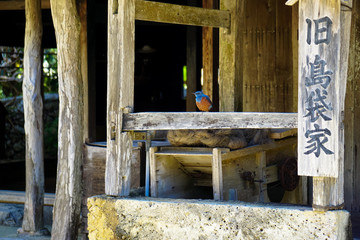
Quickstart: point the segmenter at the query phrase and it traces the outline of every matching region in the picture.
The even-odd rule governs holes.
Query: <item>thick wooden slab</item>
[[[129,131],[156,130],[194,129],[227,129],[250,128],[297,128],[297,113],[275,113],[241,112],[215,112],[213,113],[205,112],[144,112],[142,113],[125,113],[123,119],[124,124],[122,130]]]
[[[298,171],[299,175],[309,176],[332,177],[338,177],[339,165],[339,158],[343,151],[344,143],[341,134],[343,116],[342,116],[344,92],[342,87],[346,86],[346,81],[340,78],[340,38],[341,34],[340,29],[340,0],[335,1],[319,0],[301,0],[299,7],[299,81],[298,116],[298,154],[299,158],[298,165]]]

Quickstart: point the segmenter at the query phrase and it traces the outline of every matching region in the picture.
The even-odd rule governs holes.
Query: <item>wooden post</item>
[[[231,15],[231,24],[230,29],[223,28],[219,30],[219,43],[220,47],[219,52],[219,111],[226,112],[242,111],[243,103],[243,86],[242,71],[243,63],[241,54],[242,52],[240,41],[241,21],[245,16],[244,11],[245,5],[245,1],[237,0],[220,0],[220,9],[230,11]]]
[[[223,185],[222,168],[222,164],[221,149],[217,148],[214,148],[212,153],[212,176],[213,192],[214,200],[223,200]]]
[[[197,27],[193,26],[187,26],[186,31],[187,37],[186,35],[187,47],[186,57],[187,73],[187,84],[186,111],[191,112],[192,112],[196,111],[195,98],[193,94],[195,91],[196,93],[197,85],[197,31]],[[188,5],[192,6],[196,4],[196,2],[194,1],[188,0]]]
[[[360,80],[358,77],[360,73],[360,53],[358,50],[360,47],[360,30],[359,26],[360,20],[360,1],[354,1],[352,11],[352,21],[350,41],[348,76],[345,105],[345,146],[344,181],[345,189],[344,187],[345,208],[349,211],[356,212],[360,212],[360,161],[357,152],[357,148],[360,144],[360,126],[359,128],[360,120]]]
[[[342,208],[344,201],[344,128],[343,124],[345,95],[347,74],[347,64],[351,15],[340,11],[340,0],[331,2],[323,0],[319,1],[303,0],[299,2],[299,71],[298,134],[299,175],[313,176],[313,209],[331,209]]]
[[[134,102],[134,65],[135,53],[134,49],[135,33],[135,0],[109,0],[108,5],[108,82],[107,105],[107,154],[105,180],[105,191],[106,195],[126,196],[130,193],[130,174],[132,147],[132,141],[130,133],[122,131],[123,113],[129,112],[133,111]]]
[[[256,176],[257,180],[259,180],[259,197],[258,201],[261,202],[269,202],[269,199],[267,194],[266,183],[262,182],[266,179],[265,173],[266,161],[266,153],[265,151],[261,151],[256,154],[256,162],[258,170]]]
[[[22,227],[19,231],[20,234],[45,234],[49,232],[44,229],[43,211],[44,201],[44,170],[43,135],[43,101],[41,92],[42,64],[43,57],[41,45],[43,30],[42,26],[41,5],[41,0],[25,0],[26,27],[25,32],[24,72],[23,89],[23,96],[25,127],[26,155],[26,195],[24,209],[24,215]]]
[[[81,25],[80,36],[80,40],[81,62],[81,71],[83,82],[83,86],[84,94],[83,92],[84,100],[84,123],[83,127],[84,141],[85,142],[89,139],[90,135],[89,130],[90,132],[89,123],[89,95],[88,72],[88,53],[87,48],[88,50],[87,37],[87,0],[80,0],[79,3],[79,12]]]
[[[213,70],[214,72],[213,63],[213,28],[211,27],[203,27],[202,30],[202,37],[203,61],[202,59],[203,65],[203,84],[202,89],[204,93],[210,97],[210,99],[214,99],[213,96]],[[203,0],[203,8],[206,8],[213,9],[213,0]]]
[[[83,118],[84,114],[83,97],[83,83],[81,69],[80,35],[81,25],[77,7],[77,1],[59,0],[51,0],[51,9],[56,35],[58,54],[59,106],[58,154],[58,171],[56,185],[56,196],[54,206],[54,212],[52,230],[52,239],[76,239],[78,234],[78,229],[80,225],[81,198],[82,196],[82,172],[83,146]]]
[[[149,153],[150,172],[150,178],[151,192],[150,190],[151,197],[156,197],[158,196],[157,185],[157,174],[156,168],[157,164],[156,163],[156,159],[155,152],[157,151],[157,147],[151,147]]]

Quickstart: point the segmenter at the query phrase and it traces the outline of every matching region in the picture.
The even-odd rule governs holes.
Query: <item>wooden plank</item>
[[[243,110],[243,78],[241,73],[243,66],[242,48],[240,37],[241,25],[245,16],[245,12],[244,10],[246,1],[236,0],[220,0],[220,9],[223,10],[230,11],[231,19],[231,23],[230,30],[226,29],[219,29],[219,80],[218,78],[219,85],[219,111],[224,112],[235,112]]]
[[[285,4],[288,6],[292,6],[298,2],[298,0],[287,0]]]
[[[259,186],[259,194],[258,201],[261,202],[267,202],[269,201],[266,190],[265,189],[266,185],[261,181],[267,181],[265,180],[266,176],[265,174],[266,160],[266,153],[265,151],[261,151],[261,152],[256,153],[256,162],[257,168],[256,177],[259,181],[260,179]]]
[[[231,159],[240,158],[246,156],[255,154],[260,151],[266,151],[272,149],[280,148],[285,146],[289,146],[293,145],[297,143],[297,139],[295,138],[291,138],[287,139],[281,140],[266,144],[252,146],[237,150],[233,151],[231,151],[228,153],[223,154],[222,157],[223,161],[229,160]]]
[[[25,10],[25,0],[13,0],[9,1],[0,1],[0,11],[5,10]],[[41,0],[41,8],[44,9],[50,9],[50,0]]]
[[[272,166],[267,166],[265,169],[265,177],[264,175],[265,183],[267,184],[275,182],[279,180],[278,175],[278,169],[277,165],[270,165]]]
[[[299,49],[298,38],[298,34],[299,16],[298,18],[299,12],[299,6],[297,3],[296,5],[292,7],[292,19],[291,32],[292,42],[291,40],[292,46],[292,56],[293,80],[292,78],[293,86],[293,94],[292,101],[293,105],[292,108],[292,112],[298,112],[298,73],[298,64],[299,60],[298,53]]]
[[[213,56],[214,58],[213,46],[214,42],[213,41],[213,28],[211,27],[203,27],[202,30],[202,48],[203,78],[203,83],[202,88],[203,92],[207,95],[213,100],[213,70],[214,72],[213,63]],[[213,9],[214,4],[213,3],[214,0],[203,0],[203,8],[212,9]]]
[[[89,92],[88,69],[88,49],[87,26],[87,0],[79,0],[79,12],[81,25],[80,36],[80,41],[81,63],[81,73],[83,82],[84,110],[83,136],[84,142],[88,141],[90,137],[89,112]]]
[[[337,121],[341,123],[335,129],[340,139],[336,142],[338,148],[336,148],[338,161],[337,178],[329,177],[313,177],[313,208],[322,210],[333,209],[339,209],[344,207],[344,128],[343,124],[344,116],[344,108],[347,76],[349,49],[350,35],[351,21],[351,11],[346,10],[341,10],[340,17],[340,21],[341,27],[340,34],[340,65],[338,66],[339,70],[339,78],[343,80],[336,86],[338,90],[337,96],[338,102],[338,110]]]
[[[2,190],[1,190],[0,191],[0,202],[3,203],[25,204],[25,192],[23,191]],[[52,206],[54,205],[55,195],[54,193],[44,193],[44,205],[47,206]]]
[[[193,176],[194,177],[198,177],[204,175],[204,174],[211,175],[212,173],[211,159],[210,158],[210,162],[209,166],[184,166],[184,169],[188,174]]]
[[[273,139],[282,139],[286,137],[293,136],[295,136],[297,133],[297,129],[293,128],[295,129],[272,129],[270,134],[269,137]]]
[[[223,183],[222,168],[222,164],[221,149],[215,148],[213,149],[212,166],[212,174],[213,192],[214,200],[223,200]]]
[[[330,2],[325,0],[316,1],[310,0],[301,0],[299,6],[299,79],[298,112],[298,151],[299,157],[298,166],[298,173],[305,176],[338,177],[339,171],[339,160],[343,158],[342,154],[344,145],[343,138],[341,134],[342,125],[343,97],[345,94],[342,90],[342,86],[346,85],[340,78],[340,0]]]
[[[229,28],[230,24],[230,14],[228,11],[224,11],[187,6],[156,2],[140,0],[136,0],[136,10],[135,14],[136,20],[150,21],[155,22],[178,24],[198,26],[203,26],[218,27]]]
[[[297,128],[297,113],[256,113],[234,112],[216,112],[218,113],[200,112],[174,113],[168,112],[164,113],[154,112],[148,113],[144,112],[142,113],[134,113],[124,114],[124,120],[123,130],[128,131],[157,130],[191,129],[226,129],[249,128]]]
[[[105,179],[105,193],[109,195],[126,196],[130,193],[130,177],[132,140],[129,132],[123,132],[123,112],[128,112],[133,110],[134,102],[134,76],[135,42],[135,0],[110,0],[108,6],[108,81],[107,104],[107,155]]]
[[[186,85],[187,83],[186,96],[186,111],[196,111],[195,97],[194,97],[193,93],[196,92],[197,86],[197,72],[198,68],[197,63],[197,46],[197,27],[193,26],[188,26],[187,29],[186,41],[187,41],[186,64],[187,68]]]
[[[150,191],[151,197],[157,197],[158,192],[157,191],[157,187],[156,162],[156,157],[155,152],[157,151],[157,147],[150,147],[149,151],[150,169],[150,184],[151,188]]]

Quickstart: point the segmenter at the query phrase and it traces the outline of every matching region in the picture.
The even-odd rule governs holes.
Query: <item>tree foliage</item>
[[[0,46],[0,55],[1,53],[0,62],[0,98],[13,97],[22,95],[22,89],[23,71],[24,73],[23,64],[23,59],[24,49],[19,47],[4,47]],[[44,49],[43,60],[43,71],[44,93],[58,93],[58,85],[57,62],[57,48],[50,48],[48,49]]]

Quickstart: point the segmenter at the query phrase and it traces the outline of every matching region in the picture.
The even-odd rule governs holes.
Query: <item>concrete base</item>
[[[351,239],[351,227],[350,214],[344,210],[321,212],[315,212],[309,207],[267,204],[252,204],[240,202],[220,202],[209,200],[184,200],[145,198],[117,198],[106,196],[95,196],[88,199],[88,206],[89,210],[88,221],[89,239],[208,239],[336,239]]]

